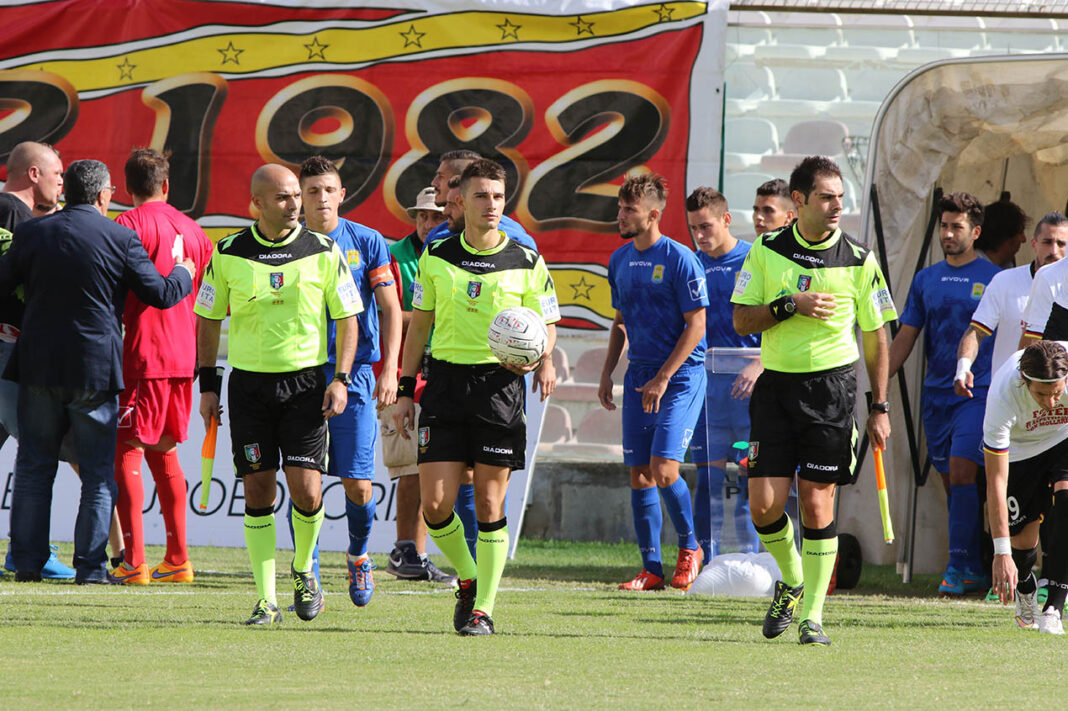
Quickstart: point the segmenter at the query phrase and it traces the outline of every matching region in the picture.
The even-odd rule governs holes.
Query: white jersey
[[[1062,396],[1056,408],[1049,410],[1042,409],[1032,396],[1018,370],[1022,350],[1014,353],[993,375],[987,396],[983,427],[984,441],[984,450],[996,454],[1008,453],[1009,461],[1014,462],[1031,458],[1051,448],[1068,438],[1068,392]],[[1068,349],[1068,342],[1060,341],[1061,345]]]
[[[1024,310],[1027,304],[1032,285],[1031,263],[1026,265],[1001,271],[990,280],[972,317],[971,324],[989,335],[994,334],[994,346],[991,364],[991,372],[996,372],[1017,349],[1024,324]]]
[[[1029,298],[1024,315],[1026,333],[1031,336],[1041,337],[1048,331],[1051,340],[1068,339],[1068,295],[1063,288],[1068,276],[1068,260],[1063,260],[1044,266],[1037,271],[1033,279]]]

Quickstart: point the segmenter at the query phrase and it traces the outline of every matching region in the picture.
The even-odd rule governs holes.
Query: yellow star
[[[414,24],[412,24],[407,32],[403,33],[399,33],[400,35],[405,41],[404,47],[414,46],[420,48],[421,48],[421,38],[427,34],[415,31]]]
[[[574,291],[574,298],[576,299],[583,298],[590,301],[590,291],[594,288],[594,284],[585,283],[584,275],[580,277],[580,281],[569,285]]]
[[[661,3],[659,7],[653,10],[658,14],[659,22],[667,22],[672,20],[672,15],[674,11],[674,8],[668,8],[665,3]]]
[[[235,65],[239,65],[239,55],[245,51],[237,48],[235,48],[231,40],[226,47],[218,50],[222,56],[222,64],[226,64],[232,61]]]
[[[324,51],[330,45],[325,45],[318,42],[317,36],[314,36],[312,43],[302,45],[307,48],[309,53],[308,58],[310,60],[317,57],[325,60]]]
[[[120,72],[120,80],[125,79],[133,79],[133,69],[137,67],[130,62],[128,57],[124,57],[123,64],[116,65]]]
[[[567,23],[577,28],[577,37],[587,33],[592,37],[594,34],[592,28],[595,23],[584,21],[579,15],[575,22]]]
[[[518,40],[518,31],[523,26],[512,24],[509,18],[506,18],[503,24],[496,25],[502,32],[501,41],[510,37]]]

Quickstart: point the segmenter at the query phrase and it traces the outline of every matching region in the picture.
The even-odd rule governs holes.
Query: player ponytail
[[[1068,352],[1059,342],[1047,340],[1040,340],[1033,343],[1026,348],[1020,358],[1019,368],[1022,378],[1027,381],[1048,383],[1057,382],[1068,377]]]

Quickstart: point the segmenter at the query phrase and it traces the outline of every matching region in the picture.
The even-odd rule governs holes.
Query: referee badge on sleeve
[[[758,457],[759,447],[759,443],[755,441],[754,442],[750,442],[748,450],[748,466],[751,468],[756,462]]]
[[[206,310],[212,310],[214,306],[216,294],[215,288],[210,284],[206,282],[202,282],[201,286],[198,292],[196,300],[196,305]]]

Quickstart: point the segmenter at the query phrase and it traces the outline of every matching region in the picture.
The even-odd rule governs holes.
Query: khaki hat
[[[427,187],[420,191],[416,201],[416,205],[412,207],[408,207],[406,210],[409,217],[416,218],[416,211],[423,210],[435,211],[440,213],[444,211],[444,207],[436,206],[435,199],[436,192],[434,187]]]

